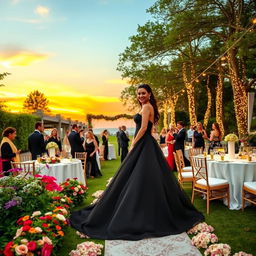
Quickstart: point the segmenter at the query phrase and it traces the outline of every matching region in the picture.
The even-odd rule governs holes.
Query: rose
[[[32,224],[32,220],[26,220],[28,221],[24,221],[23,225],[26,226],[26,225],[30,226]]]
[[[53,245],[52,244],[44,243],[43,247],[41,251],[41,255],[44,256],[50,256],[53,248]]]
[[[27,245],[29,251],[34,251],[36,248],[36,242],[34,241],[30,241]]]
[[[15,251],[17,255],[26,255],[28,252],[28,247],[25,245],[19,245],[15,247]]]
[[[39,227],[36,227],[35,229],[36,233],[41,233],[42,231],[43,230]]]
[[[14,255],[11,249],[13,245],[13,241],[9,242],[8,242],[5,247],[4,251],[4,255],[7,256],[13,256]]]
[[[46,236],[45,235],[42,239],[44,243],[48,243],[48,244],[52,245],[52,243],[51,239],[50,239]]]
[[[41,211],[35,211],[34,213],[33,211],[31,218],[33,218],[37,216],[41,215]]]
[[[75,187],[74,190],[76,192],[80,191],[79,190],[79,188]]]
[[[66,219],[63,215],[59,214],[57,214],[56,217],[57,218],[62,221],[66,221]]]
[[[48,212],[44,214],[45,216],[50,215],[52,215],[52,212]]]
[[[73,195],[76,196],[77,194],[77,192],[74,192]]]
[[[12,239],[15,239],[19,237],[22,233],[24,227],[19,228],[21,229],[17,229],[15,237]]]

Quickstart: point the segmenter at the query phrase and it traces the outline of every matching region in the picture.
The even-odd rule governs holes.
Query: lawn
[[[232,254],[236,252],[243,251],[256,255],[256,207],[247,207],[244,212],[234,210],[230,210],[220,201],[213,201],[210,205],[210,215],[206,215],[206,202],[200,198],[198,196],[195,201],[195,205],[199,210],[205,214],[206,222],[214,227],[215,229],[214,233],[218,236],[220,243],[226,243],[230,245],[232,249]],[[88,180],[88,196],[84,203],[78,208],[82,208],[91,203],[95,199],[91,196],[95,191],[105,189],[107,180],[115,174],[120,164],[120,159],[118,156],[118,160],[114,160],[101,162],[103,177]],[[67,256],[72,249],[75,249],[77,244],[86,240],[82,239],[75,234],[75,230],[69,227],[66,232],[62,245],[57,255]],[[185,190],[191,197],[191,187],[185,186]],[[110,138],[110,143],[116,144],[115,138],[114,136]],[[104,241],[91,239],[91,241],[104,244]]]

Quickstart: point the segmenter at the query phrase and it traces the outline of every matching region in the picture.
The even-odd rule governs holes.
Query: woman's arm
[[[142,137],[145,133],[147,129],[149,119],[150,115],[150,106],[148,105],[144,105],[146,106],[143,106],[141,115],[142,117],[142,122],[141,127],[138,132],[132,143],[131,147],[133,147]]]
[[[96,140],[94,139],[93,141],[95,149],[94,150],[90,155],[92,157],[98,150],[98,146]]]

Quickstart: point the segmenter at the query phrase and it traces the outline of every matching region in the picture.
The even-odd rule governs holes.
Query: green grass
[[[233,210],[229,210],[220,200],[212,201],[210,205],[210,215],[206,214],[206,201],[198,197],[195,199],[195,205],[197,209],[205,214],[206,222],[214,227],[215,229],[214,233],[218,236],[220,243],[226,243],[230,245],[232,249],[232,255],[236,252],[243,251],[256,255],[256,207],[247,207],[244,212]],[[105,189],[107,180],[114,175],[120,165],[120,159],[118,156],[118,159],[109,161],[101,162],[103,177],[88,180],[88,196],[84,203],[78,208],[82,208],[91,203],[94,198],[91,196],[95,191]],[[73,249],[75,249],[77,244],[86,241],[77,236],[73,228],[69,227],[66,231],[62,246],[58,252],[58,255],[64,256],[68,256],[68,253]],[[184,189],[191,197],[191,187],[186,185]],[[115,137],[110,137],[109,142],[116,145]],[[104,240],[89,239],[92,241],[99,243],[104,244]]]

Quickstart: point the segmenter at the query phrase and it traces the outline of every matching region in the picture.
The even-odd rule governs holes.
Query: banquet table
[[[36,162],[36,168],[41,170],[40,171],[40,175],[44,175],[51,176],[55,177],[57,183],[61,183],[65,181],[68,178],[77,178],[78,181],[84,184],[85,184],[85,180],[84,173],[81,160],[75,159],[70,159],[72,160],[67,159],[63,159],[62,158],[61,163],[52,164],[48,164],[49,168],[46,167],[46,164],[43,164]]]
[[[113,144],[108,144],[108,160],[116,159],[117,157],[116,158],[116,153],[115,148]]]
[[[244,182],[256,181],[256,161],[251,161],[240,159],[228,160],[227,154],[224,161],[221,161],[217,155],[214,160],[207,159],[208,175],[209,177],[225,179],[229,182],[230,192],[230,209],[237,210],[241,209],[242,205],[242,188]]]

